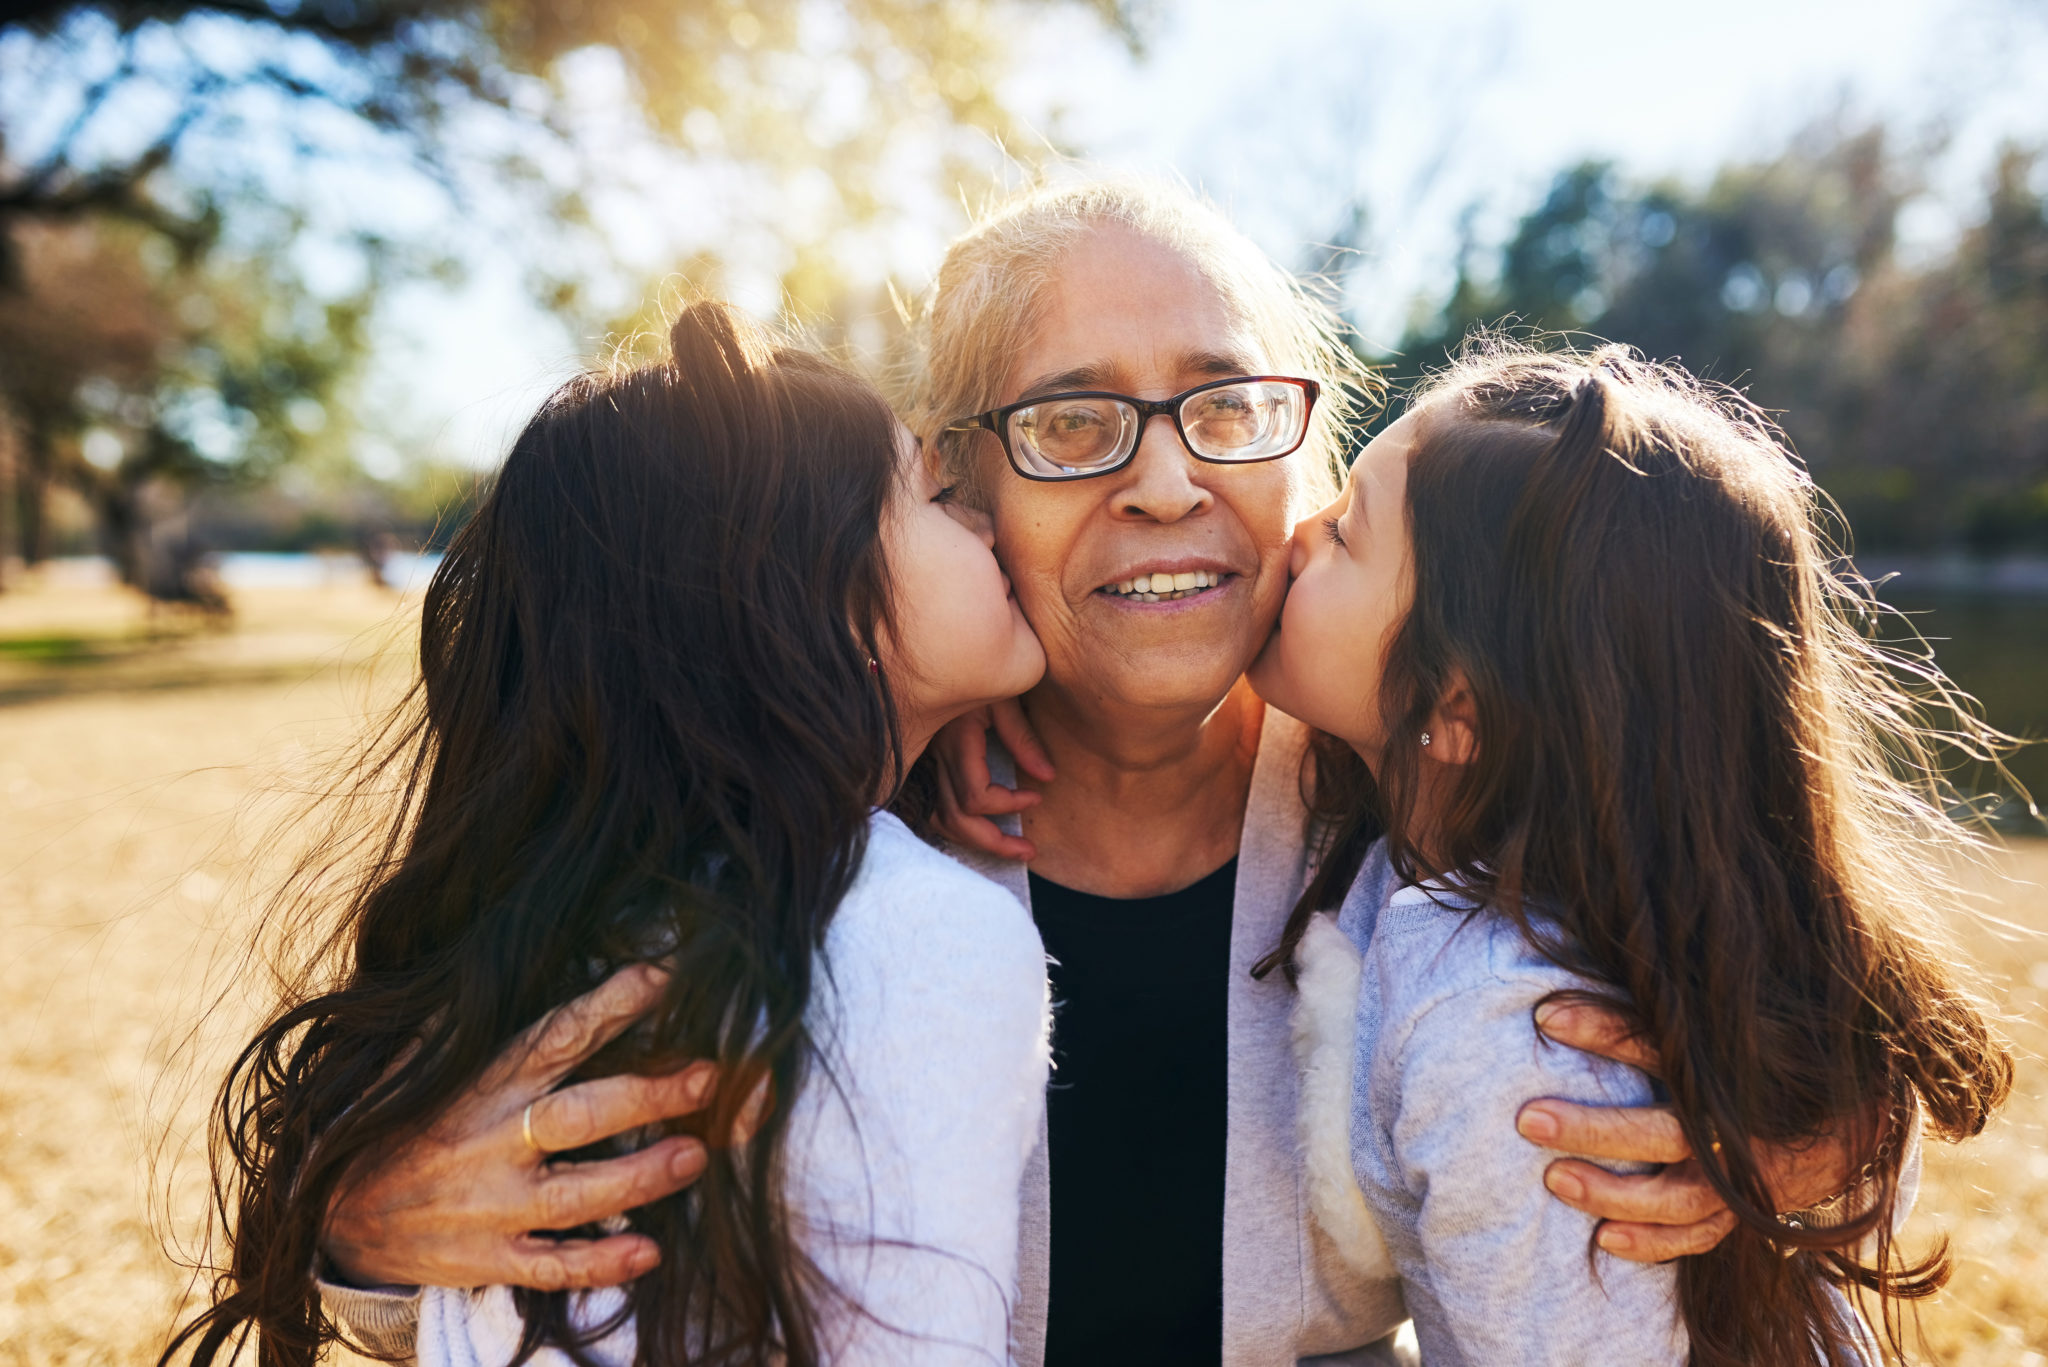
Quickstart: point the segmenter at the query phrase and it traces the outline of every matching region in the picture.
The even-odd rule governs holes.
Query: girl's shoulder
[[[847,902],[886,900],[928,913],[952,908],[966,914],[948,919],[966,927],[980,927],[994,932],[1032,924],[1030,915],[1018,898],[998,884],[917,836],[896,816],[878,809],[870,819],[868,847],[862,866],[848,894]]]
[[[1031,916],[1014,895],[921,840],[893,815],[879,811],[871,819],[869,841],[861,869],[834,916],[827,933],[826,951],[837,977],[857,966],[901,983],[932,976],[963,992],[995,986],[1043,992],[1044,946]]]
[[[874,1162],[888,1145],[911,1168],[953,1162],[956,1126],[980,1127],[988,1142],[1007,1135],[1023,1147],[988,1161],[1021,1162],[1035,1137],[1049,1057],[1049,994],[1044,946],[1028,913],[1015,897],[922,842],[894,817],[877,813],[861,869],[828,926],[808,1021],[835,1086],[810,1089],[811,1103],[833,1116],[833,1106],[850,1106],[851,1129],[867,1139],[847,1141],[847,1155],[863,1149]],[[838,1160],[820,1150],[807,1161],[829,1164]]]
[[[1518,988],[1538,985],[1547,990],[1585,982],[1581,977],[1539,950],[1519,920],[1452,885],[1429,884],[1398,887],[1379,912],[1368,952],[1404,985],[1403,997],[1434,996],[1449,992],[1513,985]],[[1548,941],[1558,933],[1554,921],[1537,910],[1529,915],[1529,927]]]
[[[1602,992],[1602,986],[1539,950],[1518,920],[1451,887],[1411,885],[1395,890],[1382,905],[1363,959],[1377,999],[1375,1031],[1380,1052],[1399,1058],[1426,1037],[1485,1041],[1488,1048],[1536,1043],[1532,1011],[1543,998],[1557,992]],[[1537,911],[1528,918],[1536,935],[1550,941],[1557,935],[1555,923]]]

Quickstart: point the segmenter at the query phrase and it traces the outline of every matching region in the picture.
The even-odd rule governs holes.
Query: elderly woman
[[[1221,1362],[1266,1367],[1332,1354],[1384,1360],[1404,1315],[1392,1270],[1314,1219],[1296,1133],[1297,1076],[1289,1045],[1290,987],[1251,968],[1274,947],[1312,859],[1303,799],[1306,729],[1262,704],[1241,677],[1274,628],[1287,589],[1290,529],[1331,494],[1348,402],[1364,382],[1323,311],[1219,215],[1174,190],[1101,182],[1021,195],[953,244],[930,302],[930,362],[911,419],[994,518],[998,552],[1050,663],[1042,685],[994,721],[1008,751],[956,732],[941,785],[945,827],[965,856],[1027,900],[1046,943],[1059,1007],[1047,1137],[1025,1179],[1014,1358],[1024,1364]],[[632,1020],[641,1003],[622,986],[597,993],[535,1029],[541,1045],[454,1102],[441,1123],[358,1180],[329,1215],[329,1306],[375,1346],[403,1353],[416,1309],[406,1284],[598,1285],[635,1276],[655,1255],[637,1235],[561,1243],[531,1233],[601,1220],[688,1184],[702,1158],[547,1164],[544,1157],[690,1109],[684,1082],[555,1088],[575,1063]],[[1600,1218],[1603,1248],[1647,1262],[1712,1248],[1732,1218],[1692,1168],[1674,1122],[1659,1111],[1603,1111],[1533,1098],[1504,1144],[1533,1141],[1564,1154],[1669,1165],[1633,1178],[1560,1156],[1546,1179],[1554,1195]],[[1544,1021],[1565,1042],[1629,1058],[1607,1021],[1580,1009]],[[1784,1183],[1792,1191],[1833,1189],[1824,1149]]]

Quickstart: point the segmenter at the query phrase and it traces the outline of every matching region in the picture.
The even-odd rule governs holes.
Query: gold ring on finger
[[[522,1117],[522,1137],[526,1145],[540,1155],[544,1157],[547,1151],[538,1143],[533,1133],[531,1124],[534,1107],[537,1102],[531,1102],[525,1107]]]

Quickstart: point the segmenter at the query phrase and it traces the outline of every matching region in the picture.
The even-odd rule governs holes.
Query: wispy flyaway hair
[[[1584,355],[1482,341],[1420,393],[1406,487],[1414,553],[1413,607],[1387,647],[1382,704],[1389,745],[1376,774],[1333,744],[1318,749],[1318,806],[1339,832],[1322,874],[1290,924],[1284,962],[1314,909],[1340,898],[1367,840],[1384,830],[1398,869],[1417,881],[1451,874],[1519,923],[1542,953],[1604,984],[1661,1060],[1672,1106],[1707,1176],[1740,1221],[1718,1250],[1679,1263],[1679,1304],[1701,1367],[1805,1363],[1848,1342],[1821,1289],[1828,1277],[1877,1294],[1889,1350],[1902,1353],[1899,1303],[1939,1288],[1949,1268],[1943,1251],[1906,1267],[1890,1242],[1907,1125],[1953,1140],[1978,1133],[2011,1087],[2012,1057],[1958,971],[1939,923],[1959,908],[1949,858],[1972,838],[1948,816],[1927,702],[1963,703],[1932,667],[1874,645],[1867,625],[1879,607],[1826,540],[1821,496],[1770,423],[1741,397],[1612,347]],[[1840,1229],[1803,1231],[1780,1223],[1758,1144],[1795,1145],[1833,1135],[1871,1178],[1869,1200]],[[1421,730],[1457,682],[1468,686],[1477,718],[1478,757],[1460,771],[1426,846],[1416,835]],[[1989,752],[1997,739],[1962,707],[1950,733]]]

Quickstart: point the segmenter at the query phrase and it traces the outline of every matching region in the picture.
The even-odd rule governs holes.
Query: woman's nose
[[[1125,513],[1171,523],[1204,509],[1214,501],[1209,491],[1195,479],[1196,459],[1184,446],[1172,422],[1156,418],[1148,424],[1136,456],[1126,471],[1127,478],[1117,503]]]

